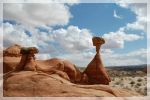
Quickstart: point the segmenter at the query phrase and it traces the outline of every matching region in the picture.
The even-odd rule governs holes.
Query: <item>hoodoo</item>
[[[103,84],[108,85],[111,80],[106,71],[103,64],[101,57],[99,52],[101,45],[105,43],[105,40],[103,38],[99,37],[93,37],[92,42],[93,40],[93,45],[96,46],[96,54],[92,61],[89,63],[87,67],[83,73],[85,73],[88,77],[88,83],[91,84]]]
[[[20,62],[16,68],[17,71],[26,70],[31,70],[29,71],[33,70],[31,71],[36,71],[36,68],[37,64],[36,66],[35,55],[33,55],[39,52],[37,48],[33,47],[27,47],[29,48],[22,47],[20,52],[22,55],[21,61]]]

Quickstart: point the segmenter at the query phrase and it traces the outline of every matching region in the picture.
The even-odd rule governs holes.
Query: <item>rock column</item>
[[[20,62],[16,68],[16,71],[26,70],[35,71],[36,70],[36,66],[35,55],[33,54],[38,53],[38,49],[34,47],[30,47],[26,48],[25,47],[21,48],[20,54],[21,53],[22,54],[22,58],[21,58]]]
[[[99,37],[93,37],[92,42],[93,40],[93,45],[96,46],[96,54],[92,61],[89,63],[87,67],[83,73],[87,75],[88,79],[88,83],[91,84],[103,84],[108,85],[111,80],[110,79],[110,78],[107,73],[104,67],[101,57],[99,52],[101,45],[105,43],[105,40],[103,38]]]

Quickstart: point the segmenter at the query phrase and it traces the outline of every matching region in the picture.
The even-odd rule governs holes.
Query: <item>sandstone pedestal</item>
[[[92,61],[89,63],[87,67],[83,73],[85,73],[88,77],[88,83],[91,84],[104,84],[108,85],[111,80],[110,79],[105,69],[100,55],[99,50],[101,46],[101,45],[105,43],[105,40],[103,38],[97,37],[93,37],[93,45],[96,46],[96,54]]]
[[[34,47],[30,47],[26,48],[23,47],[23,49],[22,47],[20,52],[22,55],[22,57],[20,62],[16,68],[16,71],[28,70],[31,71],[36,71],[36,68],[37,64],[36,66],[35,55],[33,54],[38,53],[38,49]]]

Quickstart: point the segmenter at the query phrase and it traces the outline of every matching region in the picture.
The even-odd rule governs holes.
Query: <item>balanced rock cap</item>
[[[94,37],[92,38],[93,44],[94,46],[98,45],[106,43],[105,42],[105,40],[101,37]]]
[[[23,54],[35,54],[39,52],[39,50],[35,47],[22,47],[20,53]]]

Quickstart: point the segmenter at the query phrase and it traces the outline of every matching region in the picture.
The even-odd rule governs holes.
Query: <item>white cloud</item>
[[[59,58],[66,59],[70,61],[76,65],[80,67],[86,67],[93,58],[94,57],[94,53],[92,52],[80,52],[76,53],[71,53],[58,56],[57,57]]]
[[[7,47],[13,44],[19,44],[23,46],[36,46],[37,48],[37,45],[35,44],[33,39],[26,34],[24,28],[20,25],[13,25],[8,23],[4,23],[3,26],[4,31],[3,29],[4,34],[2,35],[4,35],[3,39],[4,45],[4,47]]]
[[[128,3],[128,1],[122,0],[116,0],[117,4],[121,6],[121,7],[128,8],[136,14],[136,21],[131,23],[128,23],[126,27],[127,29],[138,30],[142,30],[146,32],[147,28],[147,20],[148,22],[147,17],[147,4],[145,3]]]
[[[78,0],[5,0],[2,2],[9,3],[78,3],[80,1]]]
[[[81,51],[80,52],[87,49],[91,48],[92,44],[92,36],[89,30],[85,29],[80,29],[76,26],[70,26],[66,29],[60,29],[53,31],[53,35],[52,33],[51,36],[53,39],[55,41],[65,50],[68,52],[77,52]]]
[[[103,49],[102,47],[101,51],[102,55],[104,54],[108,55],[106,54],[111,54],[115,52],[110,49]]]
[[[68,20],[72,17],[69,11],[69,7],[66,5],[62,3],[48,4],[41,4],[35,3],[37,4],[29,3],[23,3],[25,4],[17,3],[11,3],[13,4],[8,3],[6,4],[4,4],[4,19],[14,20],[27,26],[32,26],[32,27],[44,25],[51,25],[49,26],[58,25],[65,25],[70,21]]]
[[[109,66],[114,66],[129,65],[135,65],[142,64],[146,64],[147,62],[146,57],[147,59],[147,49],[142,48],[138,50],[132,51],[125,53],[116,53],[114,52],[106,54],[108,53],[106,53],[102,54],[102,56],[104,63],[108,65]]]
[[[0,3],[0,22],[2,20],[3,16],[3,5],[4,4]]]
[[[93,48],[92,43],[92,36],[89,30],[85,29],[80,29],[76,26],[70,26],[66,29],[62,29],[53,30],[52,31],[50,27],[50,33],[42,32],[38,31],[37,29],[33,30],[34,34],[32,33],[29,35],[26,33],[25,28],[23,25],[17,25],[19,24],[13,25],[9,23],[4,23],[4,47],[7,47],[13,44],[19,44],[23,46],[37,46],[40,52],[37,56],[36,54],[37,59],[44,59],[42,60],[48,59],[52,57],[57,57],[65,59],[67,59],[78,65],[82,65],[86,64],[91,60],[94,53],[90,52],[87,51],[92,48]],[[82,58],[82,62],[81,60]]]
[[[93,58],[95,54],[95,48],[92,44],[92,36],[89,30],[85,29],[80,29],[76,26],[70,26],[66,29],[62,28],[61,29],[53,30],[50,27],[50,33],[42,32],[36,29],[31,34],[31,36],[26,33],[25,30],[26,30],[24,26],[20,25],[13,25],[9,23],[4,23],[4,46],[7,47],[15,43],[25,46],[37,46],[40,52],[37,56],[36,54],[37,59],[43,59],[43,60],[55,57],[66,59],[67,59],[79,66],[87,66],[87,65]],[[131,56],[136,55],[132,53],[124,54],[122,57],[122,54],[117,54],[113,51],[111,49],[112,47],[117,48],[123,47],[124,43],[124,41],[132,41],[140,39],[142,39],[142,37],[134,34],[126,34],[123,29],[121,29],[115,33],[112,32],[104,35],[103,38],[108,39],[108,43],[106,40],[107,49],[106,47],[101,49],[101,52],[103,60],[107,66],[110,65],[116,64],[118,60],[123,61],[119,64],[125,64],[124,62],[130,62],[133,58],[134,62],[135,62],[139,61],[138,57],[140,56],[142,49],[140,52],[136,52],[137,55],[135,60],[134,56],[131,60]],[[130,60],[126,58],[129,56]],[[108,61],[110,62],[105,62]],[[130,64],[132,63],[127,63]]]
[[[55,6],[51,6],[50,4],[35,5],[31,4],[32,5],[24,4],[8,4],[4,6],[7,8],[5,10],[5,18],[6,18],[18,21],[16,22],[21,22],[22,24],[13,25],[8,23],[4,23],[4,46],[7,47],[12,44],[16,43],[18,44],[19,43],[24,46],[35,46],[39,48],[40,52],[40,53],[44,53],[46,54],[42,54],[36,55],[37,59],[48,59],[52,57],[56,57],[63,58],[70,60],[74,63],[80,66],[85,66],[91,61],[95,54],[93,51],[94,46],[92,46],[92,33],[87,29],[81,29],[76,26],[68,26],[67,28],[63,28],[55,30],[52,29],[52,27],[48,27],[47,25],[53,26],[58,25],[66,25],[71,17],[68,6],[67,6],[63,4],[55,4]],[[141,58],[142,50],[134,53],[120,54],[118,54],[111,50],[111,48],[120,48],[124,47],[124,44],[126,41],[129,42],[141,39],[144,37],[139,35],[133,34],[127,34],[124,29],[125,28],[121,28],[117,31],[104,34],[103,36],[106,40],[106,43],[101,50],[103,58],[106,65],[116,65],[139,64],[143,63],[145,62],[139,58]],[[38,26],[45,28],[49,32],[42,32],[35,28],[32,28],[32,30],[28,30],[32,33],[29,35],[24,31],[29,29],[25,25],[29,25],[33,27]],[[11,5],[8,7],[5,6]],[[143,58],[145,57],[144,55]]]
[[[49,33],[43,32],[38,31],[38,29],[31,30],[33,31],[29,34],[31,35],[27,34],[26,29],[27,31],[26,27],[25,27],[22,25],[17,25],[19,24],[13,25],[9,23],[5,23],[3,24],[4,30],[3,29],[4,33],[3,35],[4,35],[3,41],[4,43],[4,48],[8,47],[14,44],[18,44],[24,46],[34,46],[38,48],[41,54],[42,53],[48,53],[57,52],[55,46],[48,43],[50,40],[51,42],[50,37]]]
[[[101,54],[102,62],[103,60],[105,66],[122,66],[135,65],[144,64],[148,63],[146,61],[146,53],[147,55],[146,49],[142,48],[141,49],[133,51],[132,51],[125,53],[117,53],[113,51],[110,49],[101,49]],[[64,54],[56,57],[66,59],[68,59],[73,63],[81,67],[86,67],[94,57],[95,53],[96,52],[91,51],[87,51],[87,52],[74,53],[68,54]]]
[[[143,36],[142,36],[135,34],[129,34],[125,33],[125,32],[124,28],[120,28],[118,31],[114,32],[107,33],[103,35],[103,39],[104,38],[106,42],[103,46],[103,48],[123,48],[124,46],[125,41],[129,42],[141,39],[143,39]]]
[[[31,34],[26,32],[27,29],[22,25],[17,25],[19,24],[13,25],[9,23],[4,23],[4,47],[7,47],[13,44],[19,44],[23,46],[34,46],[40,49],[40,53],[51,53],[58,54],[68,52],[81,52],[90,49],[92,45],[92,39],[91,41],[92,36],[89,30],[85,29],[79,29],[78,27],[74,26],[70,26],[66,29],[63,29],[51,30],[51,26],[49,29],[50,29],[50,33],[44,32],[42,32],[37,29],[32,30]]]
[[[147,28],[147,24],[146,26],[147,22],[147,7],[146,6],[148,5],[144,4],[133,4],[131,5],[131,9],[137,16],[136,17],[136,21],[132,23],[128,23],[127,26],[127,28],[132,29],[138,30],[142,30],[146,32]]]
[[[37,60],[46,60],[51,58],[50,54],[36,54],[35,56]]]
[[[122,17],[118,15],[117,16],[116,10],[114,10],[113,15],[115,18],[122,19]]]

